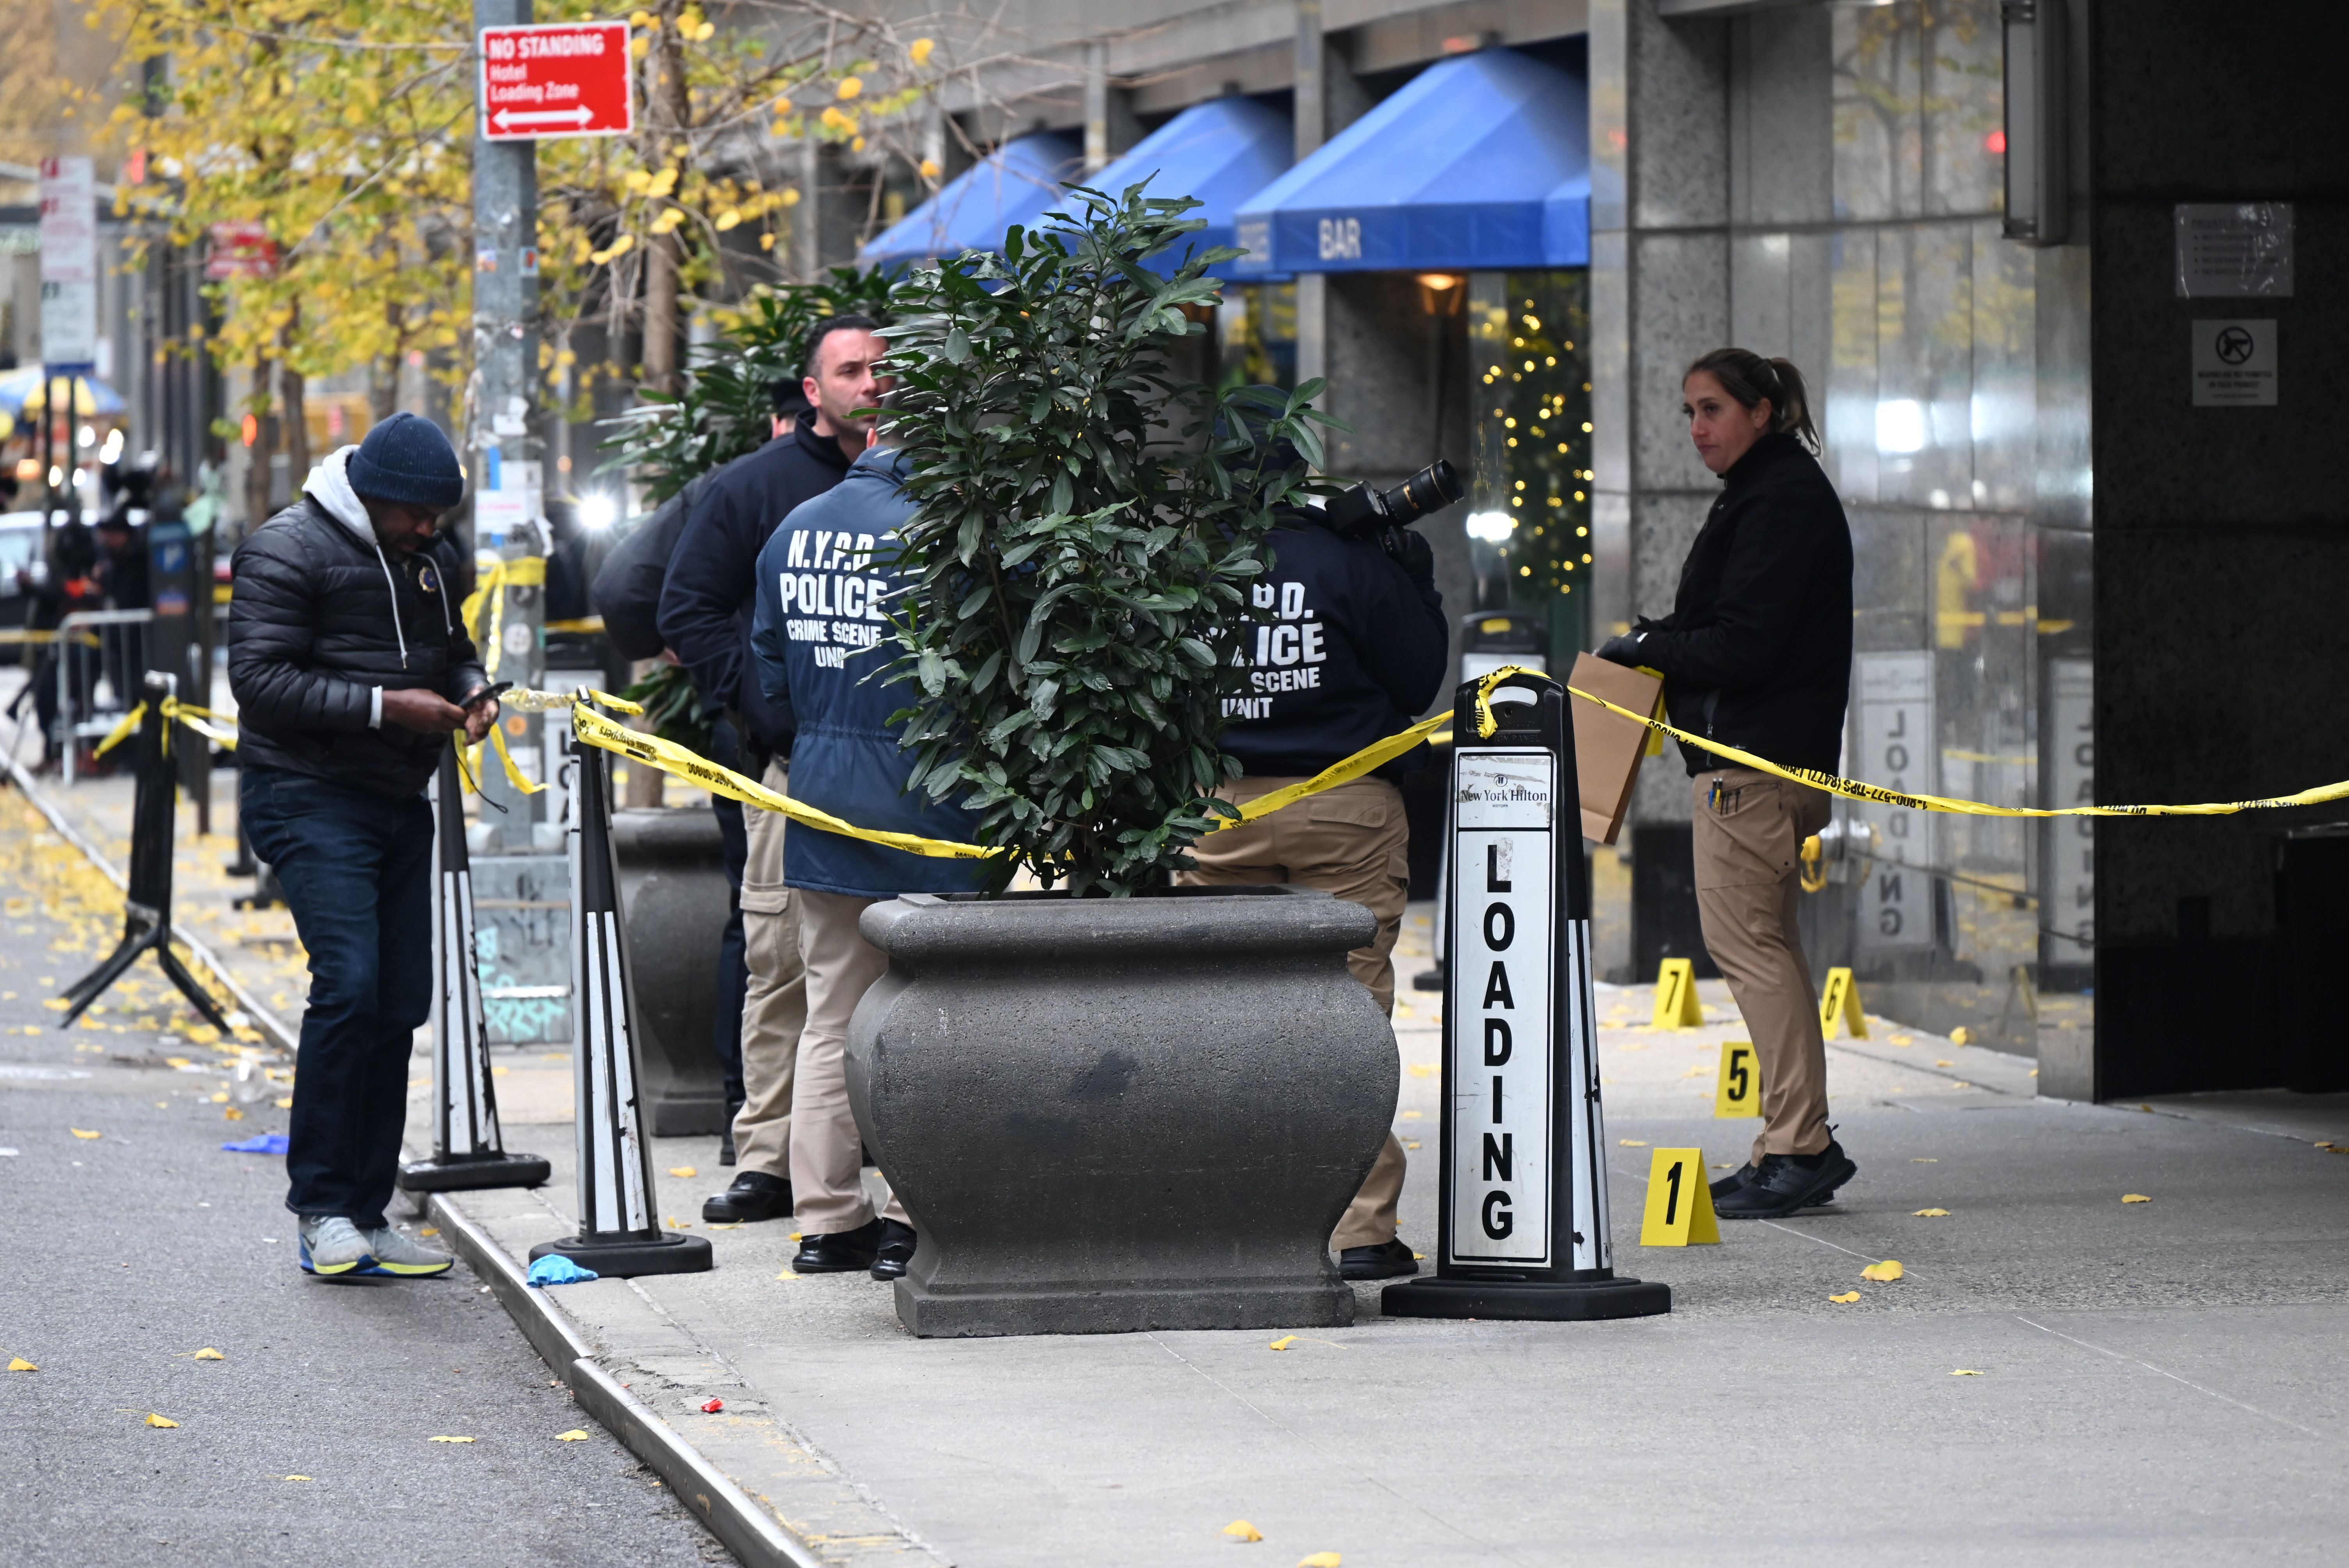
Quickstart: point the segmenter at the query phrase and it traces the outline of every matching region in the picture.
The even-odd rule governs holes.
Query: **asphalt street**
[[[0,882],[8,895],[0,928],[0,1365],[26,1361],[38,1370],[0,1371],[0,1560],[14,1564],[361,1563],[694,1564],[730,1560],[651,1474],[578,1408],[475,1278],[461,1268],[440,1280],[327,1283],[300,1273],[280,1158],[222,1151],[222,1143],[284,1128],[277,1083],[231,1121],[223,1057],[183,1006],[165,1004],[151,962],[90,1026],[62,1033],[47,999],[97,961],[96,898],[12,792],[0,796]]]

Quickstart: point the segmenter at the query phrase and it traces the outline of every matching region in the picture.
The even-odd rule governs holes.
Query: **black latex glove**
[[[1434,560],[1432,545],[1415,528],[1392,527],[1385,531],[1381,544],[1416,586],[1425,588],[1433,586],[1434,574]]]
[[[1638,667],[1649,661],[1642,646],[1646,633],[1637,632],[1611,638],[1595,650],[1595,656],[1630,667]]]

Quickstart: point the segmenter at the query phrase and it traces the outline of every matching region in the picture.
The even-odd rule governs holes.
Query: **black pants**
[[[300,1036],[287,1158],[289,1210],[305,1217],[347,1216],[364,1230],[382,1226],[394,1187],[404,1128],[412,1032],[429,1017],[432,987],[429,899],[434,842],[432,811],[422,794],[398,799],[280,769],[247,767],[241,776],[241,819],[256,854],[269,864],[282,885],[308,957],[312,983]]]

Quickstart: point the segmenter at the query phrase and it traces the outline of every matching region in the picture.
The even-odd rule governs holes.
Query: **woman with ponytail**
[[[1599,647],[1599,657],[1661,671],[1674,726],[1786,767],[1835,772],[1840,760],[1852,653],[1852,542],[1841,503],[1815,457],[1820,447],[1802,376],[1792,363],[1727,347],[1700,356],[1683,377],[1684,411],[1699,457],[1724,484],[1685,561],[1672,612]],[[1796,928],[1801,843],[1830,820],[1830,798],[1823,791],[1741,767],[1682,742],[1692,786],[1694,871],[1704,942],[1735,997],[1759,1057],[1764,1125],[1746,1167],[1713,1186],[1722,1218],[1775,1218],[1827,1202],[1857,1171],[1828,1128],[1824,1045],[1816,997]]]

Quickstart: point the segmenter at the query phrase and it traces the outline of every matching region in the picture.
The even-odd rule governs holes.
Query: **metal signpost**
[[[1393,1316],[1559,1320],[1613,1318],[1669,1312],[1670,1287],[1614,1276],[1593,1005],[1588,877],[1581,845],[1572,730],[1564,686],[1544,675],[1516,674],[1493,690],[1494,735],[1479,738],[1475,682],[1464,683],[1455,705],[1446,931],[1447,948],[1437,1274],[1394,1285],[1382,1293],[1383,1312]]]

